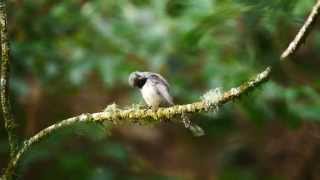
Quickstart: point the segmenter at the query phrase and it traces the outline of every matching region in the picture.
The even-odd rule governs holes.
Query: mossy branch
[[[203,96],[202,100],[194,103],[183,105],[177,105],[166,108],[160,108],[156,111],[149,109],[140,109],[133,107],[129,109],[120,109],[112,105],[109,106],[106,111],[89,114],[84,114],[64,120],[58,123],[52,125],[44,129],[29,139],[24,142],[21,148],[11,160],[3,176],[4,179],[8,179],[12,176],[19,161],[28,149],[49,135],[52,134],[59,129],[73,125],[80,122],[84,123],[108,121],[114,124],[129,123],[155,123],[160,122],[163,120],[169,120],[174,119],[175,116],[180,116],[184,113],[195,113],[212,111],[226,103],[234,100],[238,98],[242,95],[250,92],[259,86],[268,79],[271,71],[270,66],[267,69],[257,75],[252,79],[244,83],[240,86],[229,90],[223,93],[217,93],[213,90],[210,91]]]
[[[320,0],[317,0],[317,3],[313,6],[312,10],[307,19],[296,35],[287,48],[282,54],[281,56],[281,60],[284,60],[289,57],[293,55],[297,50],[305,41],[308,35],[313,27],[315,23],[317,18],[319,17],[320,1]]]
[[[10,65],[9,50],[8,34],[7,29],[7,14],[6,5],[7,1],[5,0],[0,0],[0,22],[1,28],[0,32],[1,40],[1,75],[0,86],[1,102],[2,112],[4,120],[5,127],[8,134],[8,138],[10,150],[10,156],[12,159],[14,155],[17,148],[17,137],[15,133],[16,126],[11,108],[9,92],[9,67]]]

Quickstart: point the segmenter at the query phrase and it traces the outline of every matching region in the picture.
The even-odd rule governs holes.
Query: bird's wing
[[[172,98],[169,92],[169,85],[167,81],[160,75],[155,73],[151,73],[148,78],[154,86],[159,94],[168,102],[165,103],[169,106],[174,105]]]
[[[147,78],[151,78],[156,79],[161,82],[166,86],[167,86],[168,89],[170,85],[169,84],[164,77],[159,74],[150,72],[145,72],[147,77]]]

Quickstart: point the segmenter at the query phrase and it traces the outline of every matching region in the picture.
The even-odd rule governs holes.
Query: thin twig
[[[310,32],[316,21],[319,15],[320,4],[320,0],[318,0],[316,4],[314,5],[312,10],[304,24],[299,31],[295,37],[293,41],[291,41],[291,42],[287,48],[282,54],[281,56],[281,60],[285,60],[288,57],[293,55],[304,42],[306,39],[306,38]]]
[[[223,93],[217,95],[211,99],[207,99],[214,96],[209,96],[201,101],[196,102],[191,104],[181,105],[176,105],[171,107],[165,108],[161,108],[156,111],[149,109],[135,109],[137,108],[123,109],[114,108],[111,110],[90,114],[83,114],[75,117],[69,118],[58,123],[52,125],[44,129],[24,142],[21,148],[17,153],[14,158],[12,158],[2,178],[4,179],[8,179],[12,176],[19,161],[24,154],[29,149],[35,144],[54,132],[62,128],[68,127],[75,124],[80,122],[84,123],[109,121],[114,124],[129,123],[155,123],[165,119],[173,119],[172,117],[186,113],[193,113],[206,112],[211,111],[217,108],[230,101],[234,100],[256,88],[268,79],[271,71],[270,66],[267,69],[257,75],[252,79],[244,83],[240,86],[229,90],[222,94]]]
[[[1,104],[5,127],[8,134],[8,138],[10,149],[10,157],[14,157],[17,146],[17,137],[15,134],[16,125],[13,116],[11,108],[10,100],[9,95],[9,67],[10,63],[9,54],[9,44],[8,40],[7,23],[7,17],[6,0],[1,0],[0,3],[0,18],[1,32],[0,30],[1,36],[1,77],[0,84]]]

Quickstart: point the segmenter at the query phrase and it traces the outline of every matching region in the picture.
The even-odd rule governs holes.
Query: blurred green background
[[[279,56],[293,38],[313,6],[314,0],[135,0],[11,0],[9,4],[9,27],[11,51],[11,90],[14,112],[17,120],[19,135],[24,138],[30,137],[40,130],[60,120],[86,112],[97,112],[114,102],[124,107],[134,103],[144,103],[138,91],[129,87],[126,81],[129,73],[136,70],[158,72],[168,79],[176,104],[188,103],[199,100],[200,96],[210,89],[219,87],[225,90],[238,85],[268,66],[273,66],[272,79],[252,93],[222,107],[217,113],[200,114],[193,117],[206,131],[206,136],[199,138],[194,137],[181,124],[165,123],[147,127],[129,125],[124,127],[115,127],[110,130],[94,124],[78,125],[59,132],[38,144],[27,153],[20,164],[17,174],[18,179],[70,179],[111,180],[115,179],[188,180],[199,179],[222,180],[285,180],[320,179],[320,129],[319,125],[320,115],[320,32],[320,21],[314,28],[307,41],[294,57],[284,63],[279,63]],[[8,148],[7,135],[1,122],[0,129],[0,169],[5,168],[8,160]]]

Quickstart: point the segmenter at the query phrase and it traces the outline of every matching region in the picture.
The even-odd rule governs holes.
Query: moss
[[[101,112],[91,114],[87,113],[81,114],[81,115],[64,120],[56,124],[50,126],[44,129],[29,139],[25,141],[22,147],[17,153],[11,160],[3,178],[11,177],[18,162],[25,152],[35,144],[43,139],[47,136],[53,133],[61,128],[67,127],[79,122],[101,122],[108,121],[115,125],[128,124],[135,123],[133,124],[152,125],[160,122],[163,120],[175,120],[175,116],[181,115],[188,113],[195,113],[213,111],[217,110],[218,107],[234,99],[239,97],[243,94],[248,92],[254,89],[267,80],[270,73],[270,68],[267,68],[265,71],[259,74],[253,79],[236,88],[232,88],[232,89],[224,93],[219,94],[218,100],[215,94],[208,94],[204,100],[190,104],[182,105],[177,105],[170,107],[164,108],[160,108],[156,111],[149,109],[144,109],[139,106],[133,105],[129,108],[122,109],[114,103],[108,106]]]

